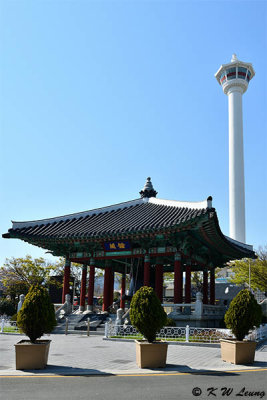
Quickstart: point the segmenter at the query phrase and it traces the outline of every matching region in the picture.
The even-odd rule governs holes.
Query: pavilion
[[[107,311],[113,302],[114,272],[121,273],[121,308],[125,307],[125,278],[127,273],[131,275],[130,295],[142,285],[153,286],[161,302],[163,295],[163,272],[174,272],[174,304],[191,303],[191,272],[202,271],[203,281],[203,303],[214,305],[215,301],[215,268],[224,266],[228,261],[245,257],[256,258],[252,246],[239,242],[226,236],[221,232],[216,211],[213,207],[211,197],[201,202],[186,202],[158,199],[150,178],[147,178],[145,186],[140,192],[140,198],[105,207],[58,217],[40,220],[21,222],[14,222],[8,233],[2,234],[3,238],[16,238],[47,250],[55,256],[64,256],[65,266],[62,302],[64,302],[65,295],[69,293],[70,269],[71,262],[82,263],[80,310],[85,311],[85,306],[87,270],[89,266],[88,302],[87,309],[92,311],[93,303],[95,267],[104,269],[103,311]],[[185,274],[185,289],[183,285],[183,274]]]

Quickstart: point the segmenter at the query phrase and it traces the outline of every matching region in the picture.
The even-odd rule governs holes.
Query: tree
[[[203,288],[203,274],[202,274],[199,272],[193,272],[192,275],[191,279],[192,285],[193,286],[196,288],[196,292],[202,292]]]
[[[4,266],[0,268],[0,279],[4,286],[4,292],[9,295],[14,300],[18,295],[22,294],[26,294],[31,286],[36,284],[47,285],[51,279],[51,273],[56,269],[56,265],[48,262],[42,258],[38,258],[34,259],[29,255],[24,258],[16,258],[6,259]]]
[[[18,295],[27,293],[31,285],[41,284],[47,286],[51,284],[62,286],[63,285],[53,279],[53,275],[64,275],[65,258],[61,257],[54,263],[48,261],[43,258],[37,258],[33,259],[30,255],[26,255],[26,257],[6,259],[4,266],[0,268],[0,279],[4,286],[4,291],[6,295],[9,295],[14,300]],[[82,269],[82,264],[72,263],[71,266],[71,275],[74,279],[69,284],[73,287],[75,279],[75,288],[79,293]]]
[[[241,260],[237,260],[231,261],[228,265],[232,270],[233,274],[231,278],[231,282],[240,285],[249,284],[249,269],[250,271],[250,278],[251,288],[254,290],[260,290],[265,292],[267,289],[267,246],[264,248],[260,248],[257,252],[258,257],[256,260],[245,258]]]

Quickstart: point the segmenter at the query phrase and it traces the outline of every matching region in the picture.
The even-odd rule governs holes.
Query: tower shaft
[[[242,92],[238,86],[233,86],[228,92],[229,124],[229,219],[230,237],[244,243],[246,242],[245,231],[245,193],[244,170],[243,132],[242,105]]]

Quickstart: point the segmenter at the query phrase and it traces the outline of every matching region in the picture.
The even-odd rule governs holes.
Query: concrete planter
[[[235,364],[252,364],[254,361],[256,345],[256,342],[248,341],[242,341],[222,339],[220,340],[221,346],[221,356],[222,360]]]
[[[136,362],[139,368],[164,368],[166,365],[167,353],[168,343],[163,342],[159,342],[149,343],[145,341],[136,341]]]
[[[16,370],[33,369],[44,369],[47,365],[49,349],[51,340],[37,340],[34,344],[27,340],[23,340],[15,344],[16,362]]]

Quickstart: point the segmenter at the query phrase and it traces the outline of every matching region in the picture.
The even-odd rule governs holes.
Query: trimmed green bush
[[[150,344],[151,343],[156,340],[156,334],[165,324],[167,320],[167,316],[164,310],[158,297],[154,291],[152,287],[143,286],[134,294],[130,306],[130,318],[131,322],[137,329],[147,340]]]
[[[29,338],[32,343],[35,343],[37,339],[41,337],[45,333],[50,333],[55,328],[56,324],[55,313],[53,304],[52,304],[47,290],[43,286],[39,285],[35,285],[30,288],[28,293],[25,298],[23,305],[17,316],[17,325]]]
[[[262,316],[262,311],[260,306],[255,299],[252,293],[249,290],[245,289],[240,291],[237,295],[231,302],[229,308],[226,313],[224,318],[227,329],[231,329],[237,340],[242,341],[244,338],[254,326],[258,327],[260,325]]]

